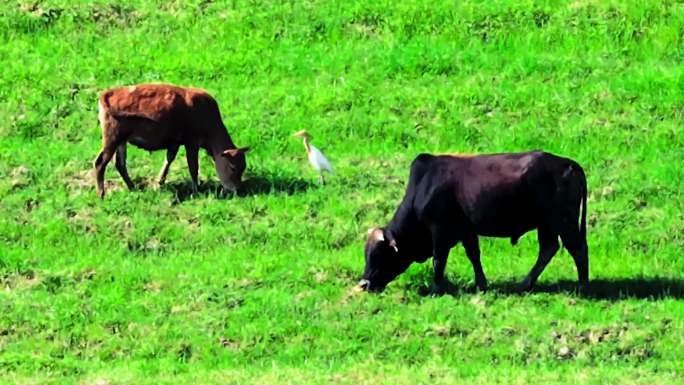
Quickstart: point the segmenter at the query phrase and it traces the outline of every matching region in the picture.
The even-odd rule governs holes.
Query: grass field
[[[128,1],[8,1],[0,7],[0,384],[250,384],[530,384],[684,384],[684,4],[676,1],[345,1]],[[482,261],[492,289],[485,294],[475,293],[471,266],[460,247],[454,248],[446,271],[453,288],[443,297],[423,296],[431,280],[431,264],[414,265],[380,295],[350,293],[363,270],[363,245],[368,227],[387,223],[403,195],[410,162],[421,152],[494,152],[542,149],[575,159],[587,170],[589,189],[590,293],[575,295],[576,270],[567,251],[559,252],[543,273],[536,291],[522,296],[514,290],[536,259],[536,234],[528,233],[515,248],[507,239],[481,239]],[[141,191],[127,192],[113,165],[107,172],[109,191],[104,202],[96,198],[90,170],[100,144],[96,95],[108,86],[160,81],[203,87],[216,97],[231,135],[239,146],[249,145],[246,194],[220,199],[212,160],[201,158],[201,194],[191,196],[183,149],[171,169],[167,185],[157,190],[152,185],[165,155],[129,148],[129,170]],[[307,165],[302,144],[289,135],[306,128],[333,164],[335,175],[322,187]]]

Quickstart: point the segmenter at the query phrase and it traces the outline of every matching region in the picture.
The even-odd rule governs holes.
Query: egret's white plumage
[[[332,168],[329,162],[325,156],[321,152],[321,151],[312,145],[309,145],[308,157],[309,161],[313,167],[315,169],[320,172],[325,171],[332,173]]]
[[[300,130],[292,136],[301,137],[303,138],[304,145],[307,152],[308,159],[313,168],[319,173],[319,177],[322,183],[324,183],[323,172],[327,172],[332,174],[332,167],[327,159],[319,149],[310,144],[310,135],[304,130]]]

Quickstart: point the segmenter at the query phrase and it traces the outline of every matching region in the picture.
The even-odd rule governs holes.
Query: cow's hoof
[[[589,286],[586,282],[585,284],[582,284],[578,285],[577,290],[577,294],[580,296],[588,296],[589,294]]]
[[[517,290],[518,293],[528,293],[532,291],[533,287],[534,286],[530,283],[526,281],[523,281],[522,283],[518,285]]]
[[[446,285],[444,284],[437,284],[433,283],[430,289],[429,294],[431,296],[436,297],[444,295],[446,292]]]

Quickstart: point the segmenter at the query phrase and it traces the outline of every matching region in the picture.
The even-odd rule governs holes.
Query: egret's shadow
[[[271,176],[253,175],[244,181],[240,189],[236,194],[229,193],[225,193],[221,184],[217,181],[205,181],[199,184],[197,196],[213,196],[219,198],[225,198],[249,196],[276,193],[284,193],[288,195],[292,195],[306,191],[315,185],[305,180],[278,176]],[[192,197],[193,196],[192,183],[189,181],[173,182],[165,184],[163,188],[168,191],[172,192],[175,196],[176,203],[180,203]]]
[[[521,291],[519,287],[520,281],[489,282],[488,290],[497,293],[508,295],[534,295],[534,293],[576,294],[583,298],[599,300],[617,301],[627,299],[634,299],[657,300],[665,298],[684,299],[684,280],[658,277],[640,277],[636,278],[627,278],[595,279],[590,281],[589,288],[580,294],[577,290],[577,281],[569,280],[563,280],[551,282],[538,281],[531,292]],[[448,282],[445,295],[459,296],[465,293],[472,293],[476,291],[473,285],[462,285]],[[430,288],[426,286],[421,286],[417,288],[420,295],[430,295]]]

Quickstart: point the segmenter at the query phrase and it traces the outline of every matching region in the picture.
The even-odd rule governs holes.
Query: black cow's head
[[[373,228],[368,230],[368,238],[365,245],[365,267],[363,275],[359,285],[362,289],[370,291],[380,291],[384,290],[385,286],[410,266],[411,260],[400,253],[395,240],[384,228]]]

